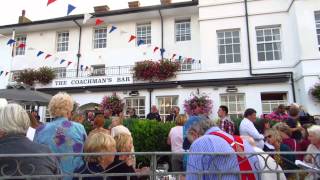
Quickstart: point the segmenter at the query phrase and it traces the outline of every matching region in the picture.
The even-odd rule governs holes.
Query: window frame
[[[167,95],[165,96],[156,96],[158,110],[161,118],[165,123],[166,119],[166,115],[167,116],[169,115],[172,108],[178,106],[179,102],[179,95]],[[169,112],[167,113],[165,112],[166,110],[166,106],[164,106],[164,114],[163,112],[162,114],[161,108],[163,107],[160,103],[160,98],[164,98],[164,103],[166,103],[165,98],[171,98],[169,108]],[[177,98],[176,100],[176,104],[171,103],[173,102],[173,98]]]
[[[318,44],[318,49],[320,52],[320,9],[319,11],[315,11],[314,13],[315,21],[316,33]],[[319,17],[319,19],[316,18]]]
[[[283,50],[282,45],[283,47],[282,38],[282,30],[281,25],[269,25],[271,26],[266,26],[256,27],[255,29],[256,35],[257,61],[260,62],[272,62],[281,61],[283,58]],[[268,53],[269,55],[271,51],[272,53],[272,59],[268,59]],[[270,43],[272,50],[267,50],[267,47]],[[270,30],[271,34],[266,36],[265,34],[267,34],[265,32]],[[273,30],[278,30],[279,32],[279,34],[274,34]],[[264,56],[262,57],[265,59],[260,59],[260,55],[262,52]],[[259,50],[261,45],[263,45],[263,51],[261,50]],[[262,31],[262,36],[259,36],[260,32],[259,34],[258,31]],[[278,45],[280,46],[278,50],[275,50],[275,49]],[[278,60],[276,57],[276,53],[274,52],[278,52]],[[270,37],[271,37],[271,40],[265,40]],[[279,35],[279,39],[274,38]],[[260,37],[261,39],[262,37],[263,41],[259,40]],[[277,45],[274,44],[279,44]]]
[[[54,78],[58,79],[61,79],[66,78],[67,71],[66,67],[56,67],[52,69],[55,71],[56,77]]]
[[[268,114],[272,112],[273,112],[273,108],[275,108],[279,106],[280,104],[287,105],[289,104],[288,99],[288,92],[284,92],[280,91],[281,92],[261,92],[260,94],[261,98],[261,102],[262,114]],[[264,94],[278,94],[283,96],[283,99],[281,100],[275,100],[277,99],[269,100],[263,100],[262,97]],[[268,105],[269,106],[269,110],[265,112],[264,105]]]
[[[107,48],[107,44],[108,40],[107,42],[108,34],[108,28],[106,27],[98,27],[93,29],[93,49],[102,49]],[[100,37],[99,38],[100,34],[105,35],[105,37],[103,36],[104,37]],[[105,42],[101,43],[99,41],[101,40],[105,40]],[[104,32],[100,32],[101,31],[105,31]],[[100,31],[98,32],[96,31]]]
[[[148,22],[144,23],[137,23],[136,26],[136,37],[137,37],[136,41],[136,45],[138,46],[138,42],[141,40],[145,41],[144,42],[143,46],[144,45],[148,45],[152,44],[152,26],[151,22]],[[141,33],[140,34],[139,28],[145,28],[146,33],[145,31],[144,36],[141,29]],[[150,28],[150,32],[148,32],[148,27]]]
[[[144,97],[140,97],[141,96],[137,97],[129,97],[125,98],[125,114],[128,115],[127,112],[128,108],[133,108],[136,110],[136,115],[140,118],[145,118],[146,116],[146,98]],[[134,100],[138,100],[138,106],[134,106],[132,105]],[[131,105],[132,106],[128,107],[128,105],[127,101],[129,100],[131,101]],[[144,106],[141,106],[140,103],[141,100],[145,101],[144,102]],[[144,111],[144,114],[140,113],[140,111]]]
[[[106,74],[106,65],[104,64],[98,64],[94,65],[91,65],[92,69],[92,76],[105,76]]]
[[[176,19],[174,25],[174,29],[175,35],[174,33],[175,37],[174,35],[175,42],[179,42],[190,41],[192,40],[192,33],[191,22],[191,18],[185,18],[183,19]],[[181,26],[178,31],[178,25],[183,25],[181,24],[185,23],[185,26],[184,34],[182,34],[182,30]],[[187,25],[186,23],[189,23],[189,30],[187,30]],[[184,37],[183,41],[182,38],[182,37]],[[179,36],[179,41],[178,39]]]
[[[18,46],[15,47],[15,53],[13,53],[17,56],[21,55],[25,55],[25,49],[26,51],[25,47],[19,47],[19,43],[20,44],[22,43],[26,45],[27,35],[17,35],[15,38],[16,43],[17,41]]]
[[[230,117],[242,118],[243,116],[243,114],[246,108],[246,98],[245,93],[223,93],[219,95],[220,100],[220,104],[223,105],[227,106],[229,111],[228,113]],[[236,101],[233,101],[236,103],[230,103],[230,96],[236,96]],[[224,101],[222,101],[222,96],[227,96],[228,101],[225,105]],[[235,104],[236,106],[236,110],[233,110],[230,106],[230,104]],[[238,101],[238,96],[243,96],[243,103],[240,102],[242,101]],[[243,104],[243,108],[242,111],[240,107],[240,111],[238,107],[239,105],[241,108],[241,104]],[[232,100],[231,102],[233,102]],[[238,103],[239,102],[241,103]]]
[[[217,39],[218,61],[218,63],[222,65],[225,64],[230,64],[241,63],[241,30],[239,29],[226,29],[222,30],[218,30],[216,31]],[[234,36],[234,32],[238,32],[238,43],[235,43],[234,40],[236,36]],[[227,46],[229,46],[231,45],[232,52],[231,53],[227,53]],[[235,53],[234,49],[237,44],[239,47],[239,53]],[[228,62],[227,57],[228,55],[232,55],[232,62]],[[220,46],[223,46],[224,48],[224,54],[220,54]],[[221,62],[220,60],[220,56],[224,56],[224,62]],[[224,33],[223,38],[222,38],[219,37],[219,33]],[[226,33],[231,33],[231,34],[230,38],[226,37]],[[226,40],[227,39],[231,39],[231,43],[227,43]],[[236,55],[238,55],[239,59],[240,60],[236,62]],[[223,39],[224,44],[220,44],[220,40],[222,40]]]
[[[56,44],[57,46],[56,51],[59,52],[65,52],[69,51],[69,47],[70,35],[69,31],[60,31],[62,32],[57,32],[57,39]],[[64,36],[64,34],[67,34],[67,36]],[[62,39],[65,38],[67,39]]]

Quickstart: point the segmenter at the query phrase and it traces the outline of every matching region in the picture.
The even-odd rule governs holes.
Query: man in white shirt
[[[245,111],[244,116],[245,118],[241,121],[239,129],[241,137],[242,136],[248,136],[252,137],[255,141],[256,145],[261,149],[263,149],[264,145],[264,135],[260,134],[253,124],[256,120],[256,112],[254,109],[250,108],[249,108]]]

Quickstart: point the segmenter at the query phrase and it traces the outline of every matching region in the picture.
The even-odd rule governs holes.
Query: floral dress
[[[59,117],[54,120],[54,121],[43,125],[37,128],[34,140],[34,142],[41,144],[47,145],[53,153],[82,153],[83,151],[84,142],[86,138],[86,132],[82,124],[70,121],[68,119]],[[73,172],[76,168],[83,166],[83,160],[81,156],[76,157],[74,156],[59,156],[58,158],[60,166],[62,172],[68,174]],[[68,177],[63,179],[69,179]]]

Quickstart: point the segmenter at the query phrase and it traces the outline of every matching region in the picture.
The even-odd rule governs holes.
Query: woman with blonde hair
[[[87,135],[83,125],[75,122],[69,121],[71,117],[74,102],[71,96],[66,93],[61,93],[61,92],[52,97],[49,103],[49,112],[54,118],[52,122],[43,125],[37,128],[35,137],[34,142],[41,144],[47,145],[53,153],[83,153],[83,145]],[[61,168],[64,174],[69,174],[73,172],[76,168],[80,167],[83,163],[82,158],[78,156],[67,156],[59,158]],[[64,179],[71,179],[71,177],[64,177]]]
[[[289,147],[289,146],[283,143],[282,144],[282,139],[280,134],[278,130],[274,129],[270,128],[272,129],[266,129],[265,134],[264,134],[267,141],[267,142],[275,147],[275,151],[278,152],[288,152],[292,151]],[[293,170],[298,168],[295,164],[295,157],[294,155],[286,154],[288,155],[282,154],[274,154],[274,157],[273,157],[277,163],[278,164],[282,167],[283,170]],[[295,174],[285,173],[287,179],[294,179]]]

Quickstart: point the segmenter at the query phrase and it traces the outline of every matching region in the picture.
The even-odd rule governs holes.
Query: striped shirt
[[[195,173],[193,174],[187,174],[187,180],[199,180],[197,179],[206,180],[212,180],[219,179],[219,176],[216,174],[212,174],[198,175],[199,172],[208,171],[214,173],[220,172],[225,173],[231,171],[235,171],[240,172],[239,165],[237,158],[237,155],[233,154],[234,155],[189,155],[187,166],[187,173]],[[212,127],[204,135],[193,142],[190,148],[190,152],[216,152],[214,153],[223,152],[234,152],[233,148],[231,147],[229,143],[222,138],[214,135],[210,135],[211,132],[215,132],[217,131],[227,136],[232,139],[234,138],[232,136],[224,132],[217,127]],[[248,159],[253,170],[258,170],[260,169],[258,157],[254,156],[247,155]],[[224,180],[239,180],[239,175],[226,174],[222,174],[221,179]],[[244,151],[249,153],[251,152],[255,152],[252,146],[246,141],[244,141]],[[256,173],[256,180],[258,179],[258,175]]]

